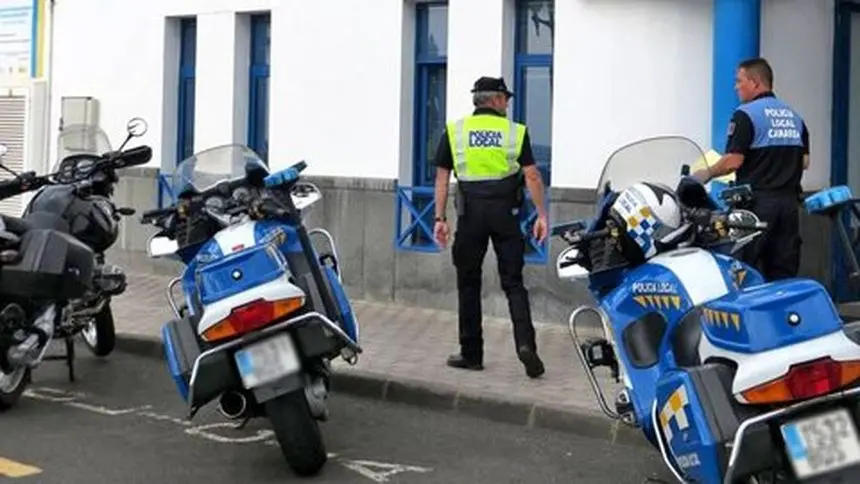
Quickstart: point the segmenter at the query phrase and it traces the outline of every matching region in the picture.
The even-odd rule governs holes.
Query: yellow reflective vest
[[[521,168],[517,160],[522,150],[526,127],[522,124],[511,121],[504,117],[490,114],[479,114],[465,117],[448,124],[448,138],[453,156],[455,176],[461,181],[482,181],[503,179],[517,173]]]

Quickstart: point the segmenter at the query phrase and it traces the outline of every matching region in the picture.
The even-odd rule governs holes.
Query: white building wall
[[[556,2],[557,20],[554,63],[555,72],[553,186],[595,188],[603,165],[611,153],[622,145],[646,137],[669,134],[686,136],[707,148],[709,143],[711,104],[712,1],[617,1],[597,2],[578,0]]]
[[[243,13],[271,10],[270,164],[279,168],[305,158],[309,163],[308,174],[351,177],[405,178],[412,158],[412,4],[399,0],[322,0],[307,2],[268,0],[153,0],[131,4],[108,0],[57,1],[51,136],[56,137],[61,96],[91,95],[101,101],[101,125],[118,144],[128,118],[141,115],[151,126],[144,140],[157,150],[152,165],[171,166],[175,156],[177,27],[165,21],[168,16],[198,14],[196,125],[196,150],[223,143],[246,141],[248,25]],[[567,0],[556,2],[553,133],[553,185],[563,187],[593,188],[606,157],[620,145],[644,137],[663,134],[684,134],[710,149],[712,21],[712,1],[616,0],[607,1]],[[832,33],[832,1],[765,0],[762,53],[773,61],[779,94],[803,112],[812,133],[813,166],[805,181],[807,189],[825,185],[829,178]],[[469,89],[477,76],[504,74],[512,84],[512,0],[449,1],[448,118],[453,119],[471,110]],[[95,28],[81,28],[97,18],[110,18]]]

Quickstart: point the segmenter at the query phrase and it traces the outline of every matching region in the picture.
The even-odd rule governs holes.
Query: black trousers
[[[751,209],[762,221],[768,223],[768,230],[758,237],[754,242],[747,246],[742,260],[754,267],[758,267],[767,281],[796,277],[799,270],[801,241],[799,223],[799,209],[797,196],[759,193],[755,195]]]
[[[483,363],[482,312],[481,290],[482,284],[482,266],[490,239],[497,257],[498,271],[502,288],[506,296],[514,330],[514,340],[516,347],[526,346],[536,351],[535,332],[532,322],[528,294],[523,282],[525,239],[519,228],[519,220],[510,203],[497,199],[473,199],[466,202],[464,213],[458,216],[454,242],[452,249],[453,260],[457,273],[459,316],[459,338],[462,356],[470,361]]]

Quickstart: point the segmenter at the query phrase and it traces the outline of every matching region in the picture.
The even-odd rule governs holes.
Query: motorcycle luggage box
[[[52,229],[32,229],[23,234],[19,248],[20,256],[16,263],[2,266],[0,273],[0,292],[6,296],[33,299],[67,300],[81,297],[92,288],[94,265],[94,254],[91,249],[70,235]]]

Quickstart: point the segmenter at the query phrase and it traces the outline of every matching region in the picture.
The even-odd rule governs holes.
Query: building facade
[[[71,101],[85,99],[88,122],[97,123],[118,143],[129,117],[145,117],[151,129],[142,140],[155,148],[151,167],[135,170],[124,179],[121,196],[141,210],[162,202],[168,195],[158,181],[158,170],[170,172],[179,160],[199,150],[227,143],[249,144],[275,169],[306,159],[308,175],[322,187],[326,198],[311,220],[330,228],[338,240],[350,294],[357,297],[455,309],[455,281],[449,255],[431,243],[433,155],[445,122],[471,112],[471,84],[481,75],[504,76],[515,92],[510,116],[529,125],[536,156],[550,191],[551,224],[589,214],[603,163],[617,147],[650,136],[683,135],[709,149],[722,150],[729,116],[737,103],[733,90],[735,65],[743,58],[761,54],[773,63],[776,93],[800,110],[811,131],[812,165],[803,178],[804,189],[812,191],[835,183],[848,183],[860,191],[859,147],[848,142],[860,124],[848,122],[860,107],[848,94],[860,75],[860,47],[850,50],[860,35],[854,31],[855,3],[832,0],[619,0],[599,2],[583,0],[331,0],[308,2],[285,0],[154,0],[130,3],[105,0],[56,0],[52,15],[50,79],[51,113],[45,145],[56,154],[56,134],[76,109]],[[556,282],[554,260],[562,244],[530,242],[527,275],[537,318],[558,320],[585,292]],[[803,271],[828,283],[841,277],[831,269],[834,255],[826,221],[805,219]],[[507,314],[491,253],[485,262],[486,313]],[[142,251],[148,230],[128,221],[122,247]],[[529,228],[529,212],[523,218],[524,232]]]

